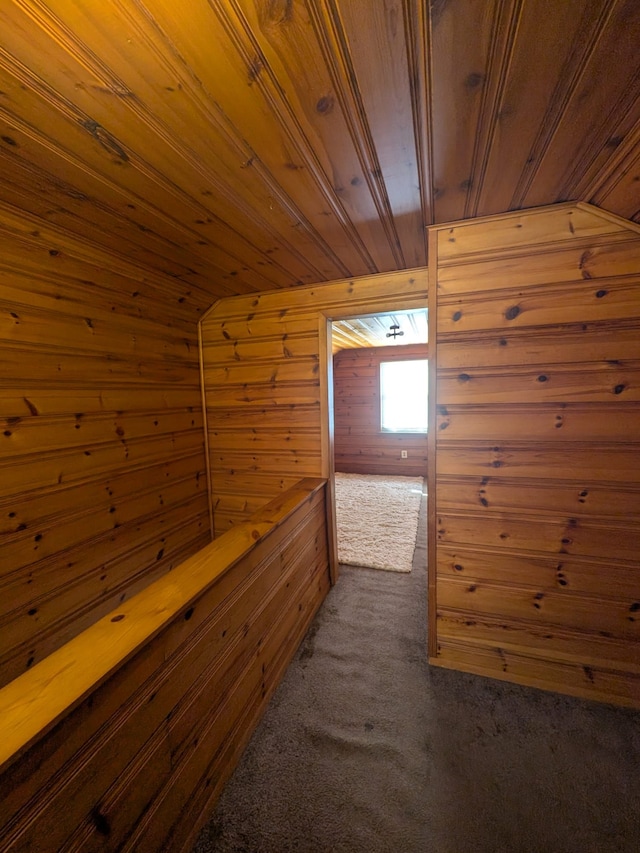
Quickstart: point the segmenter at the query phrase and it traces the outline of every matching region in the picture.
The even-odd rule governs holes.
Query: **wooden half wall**
[[[203,376],[215,535],[245,519],[258,507],[305,476],[329,476],[332,465],[332,437],[329,433],[332,382],[327,320],[402,309],[426,307],[427,270],[421,269],[361,277],[260,295],[235,297],[219,301],[201,321]]]
[[[187,285],[86,240],[73,239],[65,229],[54,224],[64,213],[53,204],[45,221],[3,203],[0,207],[0,604],[0,685],[8,682],[141,588],[192,554],[210,540],[196,323],[204,306],[193,301]]]
[[[335,469],[341,472],[369,474],[418,476],[427,477],[427,434],[382,432],[380,405],[380,362],[428,357],[428,349],[426,344],[343,349],[335,354],[333,368],[334,381]],[[406,451],[408,457],[402,458],[401,451]]]
[[[329,588],[326,485],[322,480],[304,480],[255,514],[110,613],[0,691],[0,853],[190,853],[198,833]]]
[[[429,634],[431,663],[629,706],[640,707],[640,228],[585,204],[557,206],[431,228],[429,252],[430,358],[435,375],[430,436],[430,505]]]

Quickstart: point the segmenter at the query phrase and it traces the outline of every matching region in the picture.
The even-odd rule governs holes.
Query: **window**
[[[381,431],[426,433],[428,418],[428,360],[414,359],[405,361],[389,361],[380,363]]]

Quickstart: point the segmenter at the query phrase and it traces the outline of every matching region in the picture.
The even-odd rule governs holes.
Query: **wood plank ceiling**
[[[573,199],[590,201],[622,216],[640,220],[640,3],[636,0],[400,0],[115,0],[5,0],[0,6],[0,216],[16,230],[40,228],[42,219],[152,270],[167,274],[195,310],[203,311],[218,297],[425,265],[425,225]]]
[[[416,309],[409,311],[399,311],[392,314],[383,314],[339,320],[332,323],[332,348],[334,353],[342,349],[348,349],[368,347],[384,347],[403,346],[428,343],[428,318],[426,309]]]

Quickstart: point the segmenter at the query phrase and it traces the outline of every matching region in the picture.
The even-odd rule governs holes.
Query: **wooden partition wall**
[[[401,475],[426,477],[427,472],[427,434],[395,433],[382,432],[380,406],[380,363],[385,361],[404,360],[429,357],[426,343],[422,345],[344,349],[335,354],[333,368],[334,381],[335,471],[352,473]],[[407,457],[402,459],[401,451],[406,451]]]
[[[54,204],[47,221],[2,204],[0,213],[0,523],[0,684],[10,681],[144,585],[176,565],[210,540],[198,357],[197,322],[205,296],[196,301],[185,284],[97,245],[91,239],[75,240],[63,229],[50,224],[59,214]]]
[[[190,851],[202,821],[231,772],[329,586],[325,482],[302,481],[251,518],[206,547],[0,691],[0,853],[90,853],[150,853]]]
[[[329,400],[331,362],[328,358],[327,319],[388,311],[393,309],[425,307],[427,278],[426,269],[376,275],[260,295],[235,297],[219,301],[201,322],[204,386],[211,472],[211,488],[216,536],[250,515],[259,506],[304,476],[328,476],[331,464],[331,448]]]
[[[431,663],[630,706],[640,706],[640,228],[588,206],[578,203],[430,228],[429,304],[430,308],[430,355],[438,364],[430,437],[430,483],[430,651]]]

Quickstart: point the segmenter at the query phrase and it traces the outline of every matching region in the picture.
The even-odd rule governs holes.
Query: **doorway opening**
[[[328,373],[332,497],[337,539],[338,563],[402,572],[410,571],[419,522],[424,524],[426,515],[428,354],[427,309],[423,307],[330,320],[328,329],[330,369]]]

